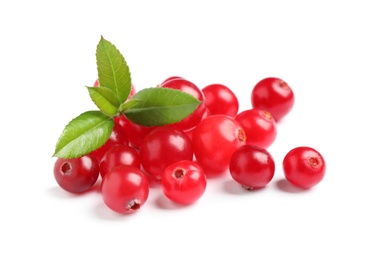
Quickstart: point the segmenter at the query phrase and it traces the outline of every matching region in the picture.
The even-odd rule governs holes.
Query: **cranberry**
[[[234,180],[245,188],[251,190],[265,187],[273,178],[275,170],[275,164],[272,156],[266,149],[255,146],[249,145],[245,145],[238,148],[233,154],[231,158],[230,163],[229,170],[231,175]]]
[[[105,175],[101,184],[101,192],[104,203],[112,210],[118,213],[127,214],[138,211],[144,204],[147,200],[149,195],[149,184],[148,179],[139,168],[126,165],[122,165],[114,168]]]
[[[166,88],[170,88],[182,91],[191,95],[198,99],[201,103],[194,111],[194,112],[179,122],[173,124],[173,126],[185,131],[191,129],[197,125],[201,120],[204,114],[206,109],[205,98],[203,92],[192,82],[182,78],[174,78],[176,79],[169,80],[159,86]]]
[[[245,110],[236,115],[235,119],[242,126],[245,131],[247,139],[246,140],[246,144],[258,146],[267,149],[275,141],[277,134],[277,127],[276,123],[274,119],[270,113],[264,110],[254,108],[252,109]]]
[[[326,169],[325,161],[322,155],[318,151],[313,148],[304,146],[300,146],[293,149],[289,151],[286,155],[283,160],[283,169],[285,177],[290,183],[298,187],[302,188],[307,189],[311,188],[321,182],[324,177]]]
[[[102,159],[99,168],[100,166],[100,174],[102,178],[113,168],[120,165],[128,165],[140,168],[140,158],[137,150],[134,148],[130,146],[123,144],[117,144],[110,148],[104,155]]]
[[[90,153],[90,154],[94,155],[99,163],[100,165],[101,160],[104,155],[113,145],[120,144],[128,144],[128,139],[124,129],[123,130],[122,126],[115,122],[113,128],[113,129],[108,140],[102,146],[95,150]]]
[[[129,94],[128,99],[130,99],[136,92],[135,86],[132,84],[131,85],[131,90]]]
[[[99,79],[96,79],[93,86],[95,87],[99,87],[100,85],[99,81],[97,80]]]
[[[99,176],[99,166],[98,162],[94,156],[90,155],[85,155],[81,157],[66,159],[62,158],[58,158],[55,162],[54,167],[54,175],[55,179],[60,187],[65,190],[72,193],[81,193],[86,191],[90,189],[96,182]]]
[[[192,142],[192,138],[193,132],[196,127],[193,128],[188,130],[185,130],[182,132],[186,133],[191,140]],[[206,110],[201,120],[202,120],[211,115],[209,110],[207,108]]]
[[[141,144],[139,149],[140,161],[146,173],[159,180],[165,168],[172,163],[182,160],[193,160],[193,155],[192,146],[190,138],[182,131],[170,126],[163,126],[156,128],[148,134],[146,135]]]
[[[215,114],[224,114],[230,116],[235,117],[238,112],[239,108],[239,104],[238,99],[232,90],[230,90],[227,86],[220,84],[211,84],[201,89],[205,97],[206,105],[212,115]]]
[[[188,160],[182,160],[184,161],[179,161],[168,166],[167,166],[163,172],[161,180],[161,185],[163,192],[167,198],[175,202],[182,204],[191,204],[195,202],[201,198],[205,191],[207,183],[206,176],[204,170],[200,167],[198,163]]]
[[[218,174],[222,173],[228,169],[231,156],[234,151],[239,147],[245,144],[246,140],[245,131],[234,118],[224,115],[211,115],[202,120],[193,131],[192,136],[192,144],[194,153],[196,160],[202,167],[207,174]]]
[[[137,149],[139,149],[139,147],[144,137],[156,127],[148,127],[140,125],[137,124],[129,120],[125,115],[122,114],[114,118],[115,122],[119,124],[123,129],[125,132],[128,139],[128,144]]]
[[[265,110],[271,113],[275,120],[278,121],[290,112],[294,104],[294,95],[293,91],[289,85],[283,80],[279,78],[273,77],[269,77],[261,80],[256,84],[252,90],[251,99],[252,107],[260,109]]]
[[[177,79],[184,79],[182,77],[178,76],[171,76],[169,77],[163,81],[160,85],[162,85],[166,83],[167,82]]]

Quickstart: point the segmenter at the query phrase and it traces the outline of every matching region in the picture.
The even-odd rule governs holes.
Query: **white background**
[[[373,168],[373,125],[374,19],[372,1],[165,1],[37,1],[2,1],[0,5],[1,163],[0,259],[207,259],[341,259],[374,259]],[[79,196],[68,194],[60,189],[53,178],[54,146],[64,126],[81,112],[95,108],[84,86],[93,84],[96,78],[95,50],[101,35],[116,45],[124,56],[130,68],[136,89],[154,86],[170,76],[180,75],[201,87],[211,83],[221,83],[230,87],[238,96],[241,110],[250,108],[250,92],[255,83],[264,77],[273,76],[283,78],[295,91],[295,105],[291,113],[279,123],[277,139],[269,149],[276,162],[276,174],[266,189],[254,192],[244,192],[227,175],[209,180],[206,193],[196,204],[186,207],[178,207],[167,201],[157,187],[152,188],[147,202],[138,213],[128,216],[121,216],[110,211],[103,203],[99,192],[95,191]],[[326,160],[327,170],[324,180],[311,190],[301,192],[289,186],[284,180],[281,165],[283,157],[290,149],[303,145],[311,146],[320,151]]]

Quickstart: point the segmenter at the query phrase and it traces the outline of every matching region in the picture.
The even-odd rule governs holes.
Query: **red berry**
[[[121,115],[114,118],[115,122],[122,126],[125,132],[128,139],[128,144],[137,149],[139,149],[141,143],[144,137],[156,127],[152,126],[150,127],[140,125],[135,123],[128,119],[125,115],[121,114]]]
[[[130,99],[136,92],[135,86],[132,84],[131,86],[131,90],[129,94],[128,99]]]
[[[127,145],[128,143],[128,139],[124,129],[123,130],[122,126],[115,122],[113,128],[113,129],[109,138],[101,147],[91,152],[90,154],[94,155],[97,159],[100,165],[100,163],[102,158],[107,151],[113,146],[117,144],[123,144]]]
[[[184,79],[182,77],[178,76],[171,76],[169,77],[163,81],[160,85],[162,85],[169,81],[177,79]]]
[[[199,106],[194,110],[194,112],[179,122],[172,125],[181,130],[186,131],[191,129],[195,127],[201,120],[204,114],[206,109],[205,98],[203,92],[193,83],[189,81],[182,78],[174,78],[176,79],[169,80],[159,86],[166,88],[170,88],[182,91],[189,94],[193,96],[201,102]]]
[[[211,115],[202,120],[193,131],[192,136],[192,142],[194,154],[197,161],[207,174],[217,174],[222,173],[228,169],[231,156],[234,151],[239,147],[245,144],[246,140],[245,131],[234,118],[224,115]]]
[[[165,168],[172,163],[183,160],[192,160],[193,156],[192,146],[190,138],[183,132],[175,128],[168,126],[156,127],[153,131],[146,135],[141,144],[139,150],[139,152],[141,163],[146,173],[159,180]]]
[[[316,185],[321,182],[324,177],[326,169],[325,161],[322,155],[316,150],[310,147],[300,146],[302,147],[297,147],[289,151],[286,155],[283,160],[283,169],[285,177],[290,183],[298,187],[306,189],[310,188]]]
[[[105,175],[102,181],[101,188],[102,197],[105,204],[112,210],[118,213],[125,214],[132,213],[138,211],[144,204],[147,201],[149,193],[149,184],[148,179],[139,168],[134,167],[132,166],[122,165],[114,168]]]
[[[278,121],[290,112],[294,104],[294,94],[290,86],[286,82],[279,78],[273,77],[269,77],[263,79],[256,84],[252,90],[251,99],[252,107],[260,109],[265,110],[271,113],[275,120]]]
[[[275,170],[275,164],[272,156],[266,149],[255,146],[249,145],[245,145],[238,148],[233,154],[231,158],[230,163],[229,169],[231,175],[234,180],[245,188],[251,190],[265,187],[273,178]]]
[[[212,84],[202,88],[202,92],[204,93],[206,105],[212,115],[217,114],[222,114],[230,116],[235,117],[238,112],[239,108],[239,103],[237,98],[233,91],[226,86],[221,84]]]
[[[196,127],[193,128],[188,130],[184,130],[183,132],[187,134],[187,135],[191,140],[192,142],[192,138],[193,132]],[[201,120],[202,120],[211,115],[208,109],[206,109],[206,110]]]
[[[140,168],[140,158],[137,150],[134,148],[127,145],[122,144],[119,144],[112,146],[104,155],[101,161],[100,166],[100,174],[102,178],[113,168],[120,165],[128,165]]]
[[[242,126],[245,131],[247,139],[245,144],[258,146],[267,149],[275,141],[277,134],[277,127],[276,123],[274,119],[270,113],[264,110],[252,108],[252,109],[245,110],[236,115],[235,120]]]
[[[201,198],[205,191],[207,183],[206,176],[204,170],[200,167],[198,163],[191,161],[187,160],[183,160],[172,164],[165,168],[162,175],[161,181],[161,185],[163,192],[167,198],[175,202],[182,204],[191,204],[195,202]]]
[[[95,87],[99,87],[100,85],[99,81],[97,80],[99,79],[96,79],[93,86]]]
[[[60,158],[57,159],[54,165],[54,175],[55,179],[60,187],[65,190],[72,193],[81,193],[86,191],[90,189],[96,182],[99,176],[99,165],[95,157],[91,155],[85,155],[78,158],[72,158],[68,159]]]

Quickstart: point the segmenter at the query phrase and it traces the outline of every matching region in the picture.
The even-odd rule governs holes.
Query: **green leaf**
[[[123,112],[127,118],[137,124],[148,126],[157,126],[179,122],[192,113],[198,106],[201,102],[191,95],[182,91],[169,88],[156,87],[144,89],[136,93],[131,99],[135,99],[139,101]]]
[[[117,48],[113,44],[101,37],[102,38],[97,46],[96,53],[96,59],[98,74],[98,78],[100,85],[108,88],[113,91],[120,102],[121,103],[125,102],[128,97],[131,90],[131,77],[130,73],[129,68],[123,56]]]
[[[87,87],[89,93],[92,100],[101,111],[105,114],[109,116],[113,116],[117,114],[118,112],[118,108],[120,107],[120,103],[118,99],[111,89],[110,89],[106,87]]]
[[[87,154],[103,145],[108,140],[113,128],[114,123],[113,119],[105,115],[99,111],[87,111],[70,121],[65,127],[57,142],[54,154],[53,156],[61,158],[76,158]]]
[[[123,112],[127,110],[137,104],[140,101],[137,99],[131,99],[127,101],[120,106],[120,112]]]

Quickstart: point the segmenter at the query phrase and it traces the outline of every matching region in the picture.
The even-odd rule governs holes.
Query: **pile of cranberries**
[[[178,123],[162,126],[147,127],[135,124],[122,115],[115,118],[115,124],[109,139],[103,146],[92,152],[79,158],[69,159],[57,158],[54,167],[54,177],[61,188],[72,193],[83,193],[92,188],[95,183],[101,179],[101,192],[104,203],[113,211],[125,214],[135,212],[147,202],[151,182],[159,183],[165,196],[170,200],[182,204],[192,204],[203,196],[210,176],[220,176],[227,172],[239,185],[248,190],[264,188],[274,177],[275,165],[272,155],[267,150],[277,137],[277,122],[290,112],[294,104],[294,93],[288,84],[281,79],[273,77],[265,78],[258,82],[252,90],[251,97],[252,108],[239,112],[238,98],[227,86],[220,84],[212,84],[200,89],[192,82],[181,77],[169,77],[157,87],[177,89],[190,94],[202,102],[197,109],[190,115]],[[283,160],[283,170],[285,178],[294,186],[304,189],[308,189],[316,185],[323,179],[326,169],[325,161],[321,154],[311,147],[296,147],[287,153]],[[136,92],[133,86],[130,96]],[[95,86],[100,87],[96,80]]]

